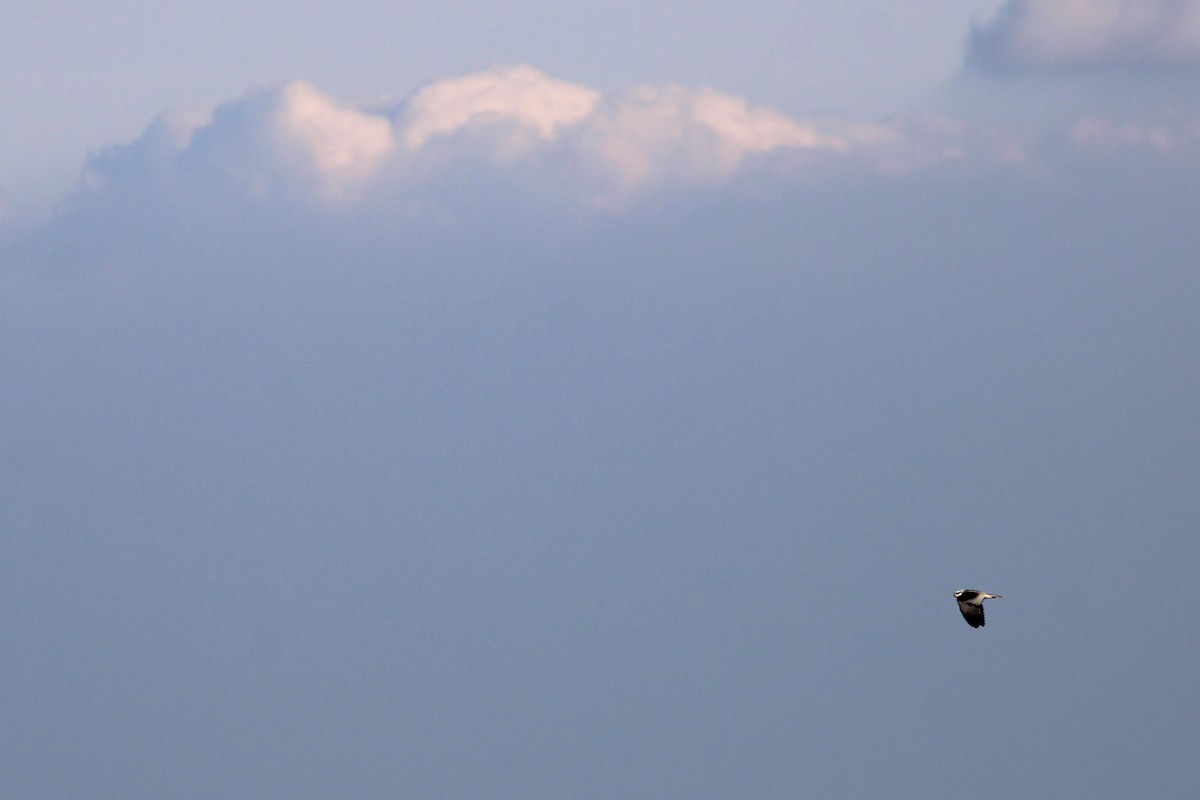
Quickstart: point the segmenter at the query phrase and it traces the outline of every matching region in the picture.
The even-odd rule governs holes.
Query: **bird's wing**
[[[976,628],[984,626],[985,622],[984,612],[982,604],[976,604],[959,601],[958,605],[964,618],[971,627]]]

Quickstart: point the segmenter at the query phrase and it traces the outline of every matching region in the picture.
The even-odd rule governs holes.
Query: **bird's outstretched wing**
[[[959,601],[958,605],[964,618],[969,625],[974,628],[978,628],[985,625],[984,609],[982,603],[976,604]]]

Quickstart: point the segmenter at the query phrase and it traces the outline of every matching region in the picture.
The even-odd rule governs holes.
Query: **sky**
[[[989,4],[701,5],[684,15],[667,4],[355,7],[40,5],[0,32],[8,106],[0,171],[0,534],[1,795],[28,798],[460,798],[1191,797],[1199,636],[1187,595],[1198,568],[1200,244],[1200,3],[1186,0],[1010,0]],[[989,591],[986,628],[968,628],[951,595],[959,587]]]

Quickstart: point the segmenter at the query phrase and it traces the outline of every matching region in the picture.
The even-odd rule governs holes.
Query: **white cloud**
[[[292,161],[301,169],[309,169],[324,181],[323,187],[336,195],[373,174],[383,160],[394,147],[391,128],[386,120],[345,107],[305,83],[291,83],[280,92],[280,102],[272,118],[275,149],[284,157]]]
[[[333,202],[353,199],[396,147],[388,120],[348,107],[304,82],[296,81],[275,90],[262,92],[218,110],[211,123],[193,132],[184,148],[255,194],[281,190]]]
[[[772,110],[750,106],[745,100],[708,89],[689,90],[678,87],[643,87],[610,99],[581,134],[581,151],[606,170],[619,177],[618,186],[628,189],[673,179],[689,183],[709,183],[729,178],[742,164],[747,156],[779,150],[798,149],[823,149],[842,152],[848,148],[845,139],[821,132],[815,124],[795,121]]]
[[[978,66],[1002,69],[1072,68],[1106,66],[1191,66],[1200,64],[1200,0],[1010,0],[992,21],[974,32],[970,44],[969,59]]]
[[[503,122],[530,129],[541,139],[550,140],[561,128],[577,125],[594,111],[600,99],[600,93],[586,87],[550,78],[529,66],[515,66],[476,73],[460,78],[437,81],[420,90],[404,104],[398,123],[403,130],[403,140],[410,150],[418,150],[433,137],[450,134],[469,126]]]
[[[584,204],[620,205],[645,191],[726,181],[746,166],[748,157],[784,151],[817,151],[834,155],[879,140],[881,128],[800,121],[708,88],[644,87],[607,96],[593,89],[549,77],[528,66],[498,68],[429,84],[394,109],[355,108],[301,81],[254,93],[216,108],[187,110],[162,116],[135,143],[109,149],[90,162],[81,183],[85,192],[96,193],[151,179],[158,190],[189,181],[250,197],[326,205],[349,205],[371,196],[419,193],[462,165],[500,171],[520,165],[553,180]]]
[[[152,182],[159,191],[189,179],[231,188],[251,197],[267,197],[328,203],[347,202],[356,199],[395,148],[391,126],[387,119],[352,108],[300,80],[275,89],[258,91],[214,109],[186,109],[162,115],[135,143],[106,150],[87,164],[81,182],[84,191],[99,192],[128,184]]]
[[[107,149],[88,163],[80,184],[79,200],[121,195],[154,208],[213,202],[211,208],[233,208],[232,200],[324,209],[368,206],[383,215],[446,214],[453,220],[456,205],[472,205],[496,188],[512,200],[549,208],[565,204],[616,211],[649,197],[723,184],[750,175],[781,181],[813,180],[844,172],[899,175],[943,165],[968,169],[1043,167],[1061,156],[1120,157],[1140,148],[1164,157],[1192,156],[1196,115],[1185,110],[1155,115],[1145,109],[1116,116],[1102,109],[1061,109],[1051,124],[1017,130],[1013,124],[971,122],[960,115],[929,112],[882,122],[797,119],[710,88],[645,86],[611,94],[550,77],[528,66],[499,68],[431,83],[395,107],[353,107],[302,81],[252,93],[214,108],[185,109],[161,116],[135,143]]]
[[[499,165],[540,152],[562,157],[626,188],[673,182],[706,182],[722,180],[734,173],[748,155],[786,149],[827,149],[840,152],[848,149],[847,139],[821,131],[815,123],[798,121],[710,88],[658,87],[645,86],[607,96],[585,86],[553,79],[526,65],[492,70],[436,82],[417,92],[396,114],[397,135],[414,158],[422,158],[421,150],[438,145],[437,139],[471,131],[488,156]],[[470,149],[471,144],[456,142],[458,148]]]

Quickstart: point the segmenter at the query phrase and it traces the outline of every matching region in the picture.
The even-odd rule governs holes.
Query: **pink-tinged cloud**
[[[382,194],[417,191],[461,165],[496,170],[527,168],[563,185],[582,202],[604,206],[621,205],[639,193],[654,189],[716,183],[732,178],[754,157],[785,151],[811,151],[836,156],[890,135],[872,126],[836,126],[795,119],[709,88],[645,87],[607,95],[588,87],[551,78],[529,66],[498,68],[431,83],[392,108],[360,108],[347,104],[302,81],[254,93],[211,110],[191,110],[164,115],[133,144],[109,149],[89,163],[82,182],[84,190],[97,193],[132,180],[152,179],[162,186],[195,179],[207,186],[219,185],[249,198],[280,199],[320,205],[347,205]]]
[[[942,165],[970,170],[1045,165],[1039,149],[1058,157],[1079,153],[1108,157],[1145,149],[1167,159],[1194,151],[1196,120],[1186,113],[1112,115],[1107,108],[1063,110],[1049,127],[1016,131],[932,111],[880,122],[798,119],[707,87],[647,86],[608,93],[546,75],[528,66],[502,67],[430,83],[402,101],[382,106],[359,106],[337,99],[302,80],[255,92],[212,109],[185,109],[161,116],[136,142],[107,149],[87,163],[77,196],[104,204],[117,195],[151,207],[205,204],[210,208],[229,208],[231,200],[319,209],[373,208],[385,214],[471,203],[487,185],[538,204],[570,204],[619,212],[647,198],[717,186],[748,176],[796,182],[840,173],[902,175]]]

